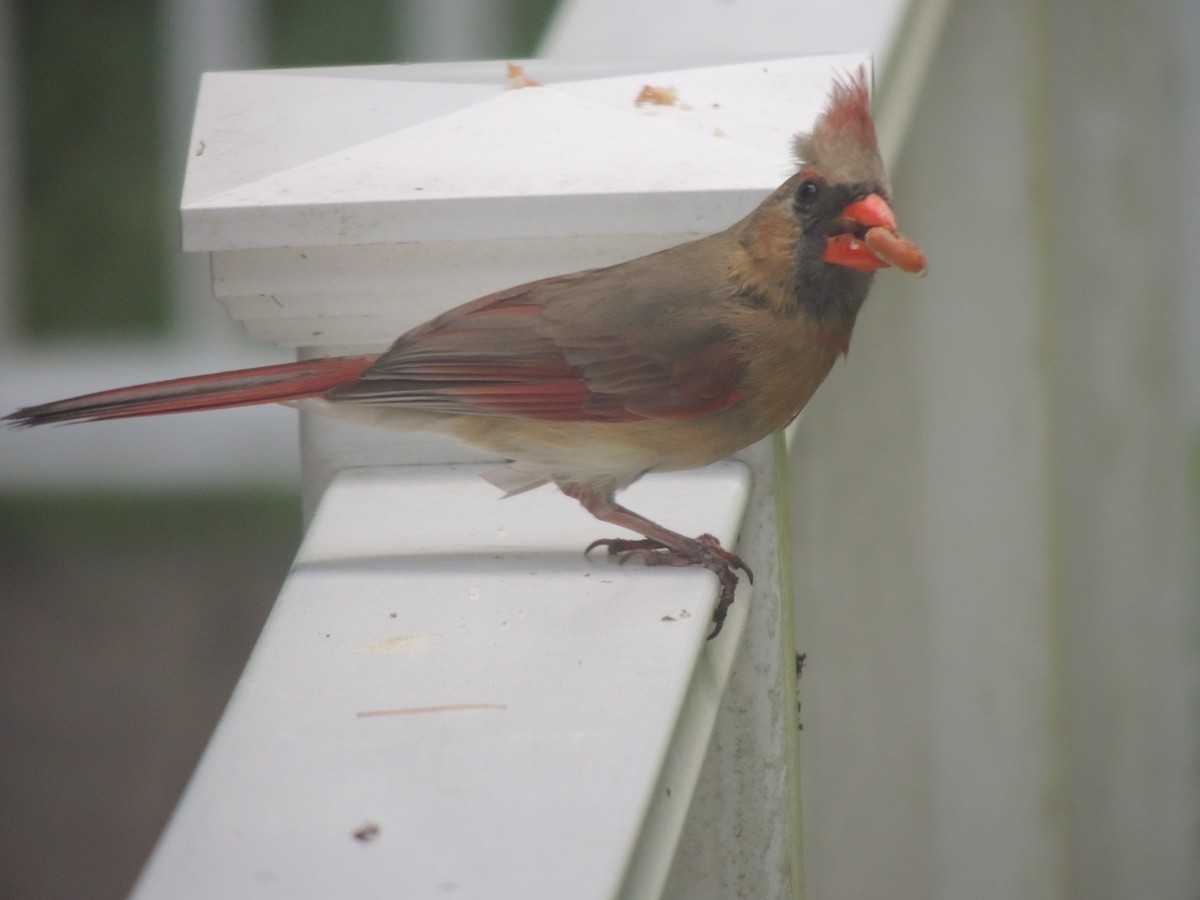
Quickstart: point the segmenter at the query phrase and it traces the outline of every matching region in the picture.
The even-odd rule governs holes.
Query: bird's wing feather
[[[637,277],[642,266],[621,273],[626,265],[543,280],[484,297],[459,307],[402,336],[359,380],[333,390],[328,397],[335,400],[390,405],[457,414],[506,415],[552,421],[596,421],[621,422],[665,418],[690,418],[730,406],[742,396],[743,363],[736,354],[729,331],[697,316],[691,321],[663,317],[654,310],[678,308],[654,294],[661,290],[688,290],[689,285],[663,285]],[[669,357],[662,346],[675,348]]]

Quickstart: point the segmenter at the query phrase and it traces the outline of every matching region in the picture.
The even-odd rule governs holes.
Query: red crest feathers
[[[876,143],[874,124],[871,114],[870,97],[867,85],[865,67],[861,67],[847,80],[835,79],[831,92],[829,104],[817,124],[817,129],[834,133],[841,139],[854,141],[859,144],[874,147]]]
[[[882,169],[871,108],[866,66],[860,66],[857,71],[844,78],[835,78],[826,107],[815,122],[811,131],[796,136],[794,150],[799,163],[816,167],[832,180],[854,180],[881,176]]]

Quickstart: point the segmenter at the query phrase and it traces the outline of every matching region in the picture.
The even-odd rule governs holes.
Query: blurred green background
[[[301,536],[299,489],[231,484],[219,489],[124,493],[109,489],[0,491],[0,774],[0,897],[118,897],[127,895],[207,741],[269,610]],[[176,326],[171,270],[178,246],[172,211],[181,187],[166,177],[179,163],[168,156],[164,108],[163,3],[144,0],[14,0],[8,17],[18,150],[15,296],[7,299],[17,336],[26,348],[98,341],[161,340]],[[382,63],[429,57],[404,39],[405,3],[386,0],[261,0],[259,12],[262,66],[285,67]],[[505,0],[493,55],[514,58],[532,53],[555,0]]]

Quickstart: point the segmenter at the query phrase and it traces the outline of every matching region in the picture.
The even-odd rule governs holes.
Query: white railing
[[[714,593],[707,573],[584,564],[579,554],[596,530],[587,516],[564,514],[565,499],[548,491],[500,504],[474,466],[408,466],[344,471],[327,490],[283,591],[220,726],[135,894],[140,897],[421,897],[449,893],[465,897],[658,897],[667,879],[750,603],[743,591],[722,640],[704,644]],[[733,542],[748,494],[748,468],[732,461],[699,474],[648,480],[630,500],[670,520],[691,522]],[[729,788],[762,776],[757,765],[745,773],[707,771],[705,777]],[[746,870],[768,861],[744,858]]]

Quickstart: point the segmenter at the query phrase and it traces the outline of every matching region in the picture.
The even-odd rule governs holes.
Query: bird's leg
[[[600,546],[606,547],[610,556],[620,556],[622,563],[632,558],[641,559],[646,565],[701,566],[715,573],[721,586],[721,593],[713,617],[713,629],[708,636],[710,640],[720,634],[739,581],[733,569],[743,569],[753,584],[753,573],[739,556],[723,548],[714,536],[705,533],[693,539],[666,528],[616,503],[611,493],[572,484],[560,485],[564,493],[576,499],[599,520],[628,529],[643,535],[645,539],[599,539],[588,545],[586,553]]]

